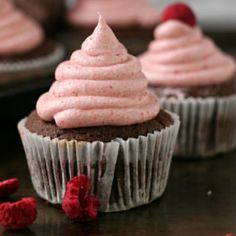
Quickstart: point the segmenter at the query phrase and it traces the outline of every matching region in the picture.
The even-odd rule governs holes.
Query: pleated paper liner
[[[231,96],[223,97],[195,98],[186,98],[174,100],[170,98],[161,98],[161,104],[162,108],[167,109],[180,115],[181,125],[176,147],[175,155],[179,157],[190,158],[202,158],[211,157],[234,150],[236,146],[236,94]]]
[[[142,136],[125,140],[119,138],[107,143],[97,141],[95,142],[84,142],[73,140],[72,141],[53,139],[32,133],[25,127],[26,118],[20,121],[18,127],[25,151],[33,185],[39,196],[53,204],[60,204],[63,198],[67,181],[73,177],[83,173],[87,175],[91,178],[92,190],[92,194],[98,197],[101,203],[100,211],[107,212],[111,212],[127,210],[151,202],[162,195],[166,187],[173,153],[180,124],[178,116],[171,113],[174,123],[170,126],[158,132],[150,133],[146,136]]]

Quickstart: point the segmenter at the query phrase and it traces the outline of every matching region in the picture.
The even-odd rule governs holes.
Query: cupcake
[[[158,12],[155,8],[151,6],[148,0],[98,0],[77,0],[74,7],[68,12],[68,20],[73,27],[70,30],[70,37],[73,37],[73,41],[68,42],[72,50],[76,47],[77,49],[78,38],[81,42],[92,32],[97,22],[97,12],[102,13],[110,26],[111,26],[117,36],[125,45],[131,53],[136,54],[136,55],[144,51],[149,42],[153,37],[153,32],[154,28],[158,22],[159,16]]]
[[[203,35],[202,31],[196,23],[195,15],[187,5],[179,3],[171,5],[164,11],[162,18],[162,23],[155,29],[155,40],[150,43],[148,50],[144,54],[140,56],[143,71],[149,81],[150,89],[156,93],[161,99],[161,103],[162,107],[174,111],[180,115],[181,125],[179,137],[177,144],[176,155],[183,157],[210,157],[218,154],[227,152],[236,148],[236,122],[235,124],[236,113],[235,109],[236,103],[236,78],[235,74],[236,66],[235,62],[232,58],[221,51],[212,40]]]
[[[102,17],[100,17],[99,22],[92,35],[88,37],[82,45],[81,49],[74,52],[69,60],[59,65],[55,74],[56,80],[52,85],[49,91],[39,98],[36,108],[28,117],[19,122],[18,127],[25,151],[32,180],[35,189],[40,196],[49,202],[55,204],[61,204],[67,181],[73,177],[82,174],[88,175],[92,183],[92,194],[98,197],[101,203],[100,211],[108,212],[125,210],[148,203],[161,196],[165,189],[179,125],[179,120],[177,115],[160,109],[158,98],[147,90],[147,82],[141,70],[141,66],[138,59],[128,54],[126,49],[117,39]]]
[[[1,21],[0,22],[0,84],[6,83],[13,80],[26,79],[30,77],[34,77],[51,73],[52,69],[54,70],[55,65],[62,59],[64,52],[63,48],[58,44],[51,40],[45,38],[44,32],[41,26],[37,22],[13,5],[12,1],[6,0],[0,0],[1,5],[0,14]]]

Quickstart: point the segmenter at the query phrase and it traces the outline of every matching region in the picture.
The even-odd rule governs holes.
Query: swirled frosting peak
[[[170,20],[163,23],[155,29],[155,40],[150,43],[148,51],[140,57],[143,68],[143,71],[150,83],[154,85],[175,86],[201,86],[222,83],[228,80],[230,80],[235,73],[236,67],[235,61],[229,56],[224,53],[216,46],[212,40],[204,36],[200,28],[196,26],[192,27],[178,20]]]
[[[101,12],[109,24],[112,26],[124,27],[132,25],[140,25],[146,27],[151,27],[157,24],[159,17],[158,11],[148,4],[148,0],[79,0],[76,5],[73,9],[68,15],[69,20],[75,25],[88,26],[92,26],[96,25],[97,21],[97,12]]]
[[[51,87],[49,91],[41,96],[37,103],[37,113],[44,121],[55,121],[58,127],[63,128],[73,128],[95,126],[114,125],[119,126],[140,123],[153,119],[158,113],[160,108],[157,98],[147,90],[147,81],[144,75],[141,71],[141,66],[138,59],[128,54],[126,50],[123,46],[117,39],[102,17],[100,15],[99,22],[92,35],[88,37],[82,45],[81,50],[77,50],[72,54],[71,59],[60,64],[56,71],[56,80]]]
[[[34,20],[22,12],[13,5],[12,1],[8,0],[0,0],[0,55],[11,55],[20,54],[31,50],[35,48],[42,42],[44,38],[44,34],[42,29],[40,25]]]

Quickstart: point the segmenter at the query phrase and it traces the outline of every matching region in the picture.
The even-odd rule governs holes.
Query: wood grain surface
[[[44,235],[51,236],[97,236],[101,235],[106,236],[127,235],[148,236],[152,235],[159,236],[223,236],[227,233],[236,233],[236,183],[235,179],[236,167],[236,153],[232,153],[227,155],[218,157],[207,161],[174,161],[172,166],[171,173],[167,190],[162,198],[149,205],[125,212],[121,213],[100,213],[95,221],[87,224],[73,223],[67,219],[61,210],[50,205],[38,198],[38,217],[36,221],[28,230],[20,232],[5,231],[0,226],[0,236],[40,236]],[[36,196],[31,184],[23,151],[19,141],[14,148],[9,148],[9,150],[1,153],[0,176],[3,179],[15,176],[19,178],[21,182],[20,191],[14,196],[13,201],[24,196]]]

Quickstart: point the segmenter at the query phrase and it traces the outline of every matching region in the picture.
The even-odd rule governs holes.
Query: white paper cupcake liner
[[[61,61],[65,54],[65,50],[63,46],[60,44],[58,44],[53,52],[47,55],[39,57],[34,59],[24,60],[13,62],[0,62],[0,73],[20,72],[31,70],[39,69],[52,66],[57,64],[57,63]]]
[[[181,125],[176,147],[175,154],[176,156],[188,158],[190,157],[199,158],[212,157],[215,155],[228,152],[236,148],[236,94],[231,96],[224,97],[194,98],[182,98],[174,100],[170,98],[161,98],[161,104],[162,108],[167,109],[178,114],[180,117]]]
[[[63,198],[67,181],[76,176],[82,174],[86,174],[91,178],[92,194],[98,197],[101,203],[100,211],[109,212],[128,210],[128,209],[151,202],[162,195],[166,187],[170,167],[180,122],[177,115],[171,114],[174,121],[172,125],[160,131],[136,138],[130,138],[126,140],[119,138],[107,143],[97,141],[95,142],[81,142],[74,140],[70,141],[64,140],[53,139],[32,133],[25,127],[26,118],[19,122],[18,127],[25,151],[33,185],[39,196],[53,204],[60,204]]]

